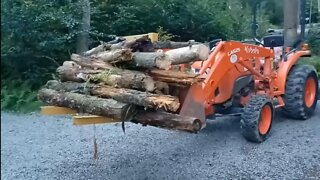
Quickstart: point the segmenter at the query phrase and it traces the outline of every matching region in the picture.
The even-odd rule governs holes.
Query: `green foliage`
[[[319,55],[320,55],[320,27],[317,27],[310,29],[308,37],[308,42],[310,46],[312,53],[312,54]]]
[[[1,86],[1,110],[10,110],[12,111],[24,113],[39,110],[40,104],[41,104],[37,99],[37,92],[31,87],[29,82],[27,81],[12,80],[9,82],[2,83],[5,84]]]
[[[175,36],[176,38],[176,36],[170,33],[169,33],[165,30],[162,29],[164,28],[160,26],[157,30],[156,32],[157,32],[159,37],[159,41],[169,41],[173,39]]]

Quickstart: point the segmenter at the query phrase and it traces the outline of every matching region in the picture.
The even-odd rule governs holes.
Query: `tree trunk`
[[[92,70],[81,68],[79,68],[79,65],[76,65],[72,67],[66,66],[62,66],[57,69],[58,75],[61,81],[66,81],[85,82],[89,81],[93,82],[102,83],[112,86],[122,88],[130,88],[140,90],[145,90],[151,92],[156,89],[156,85],[154,80],[149,76],[141,72],[137,71],[126,70],[114,68],[107,70]]]
[[[297,41],[298,37],[297,31],[298,21],[297,14],[298,16],[298,0],[284,0],[284,46],[286,47],[290,47]]]
[[[59,91],[75,92],[83,94],[88,93],[92,95],[104,98],[111,98],[121,102],[133,104],[138,106],[142,106],[150,108],[159,109],[161,108],[167,111],[173,111],[173,112],[177,111],[180,105],[178,98],[173,96],[167,95],[161,95],[144,92],[139,91],[130,89],[119,88],[115,88],[110,86],[99,85],[86,83],[79,83],[71,82],[59,83],[58,81],[52,80],[53,81],[48,81],[45,87],[49,89],[53,89]]]
[[[88,50],[89,40],[90,22],[90,1],[88,0],[81,0],[80,3],[81,3],[82,11],[82,22],[80,26],[80,32],[77,37],[76,48],[77,54],[82,54],[86,51]]]
[[[134,105],[122,103],[112,99],[104,99],[92,96],[84,95],[68,92],[59,92],[54,90],[48,89],[40,89],[38,96],[40,100],[49,105],[59,106],[63,107],[67,107],[76,110],[81,113],[86,113],[103,116],[109,117],[114,119],[126,121],[130,121],[133,117],[135,115],[136,109]]]

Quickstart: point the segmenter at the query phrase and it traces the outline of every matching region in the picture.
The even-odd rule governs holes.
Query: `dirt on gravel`
[[[147,179],[155,180],[160,179],[288,179],[320,179],[320,101],[316,113],[311,119],[304,121],[285,119],[279,112],[273,124],[270,138],[261,144],[247,142],[240,134],[239,118],[220,118],[210,121],[205,129],[197,134],[165,130],[152,127],[145,127],[130,123],[126,123],[126,133],[122,133],[121,124],[96,125],[96,134],[98,146],[98,160],[93,159],[94,150],[93,145],[94,128],[92,125],[86,126],[74,126],[70,117],[62,116],[42,116],[38,113],[23,115],[16,115],[12,113],[1,112],[1,179],[5,180],[18,179],[134,179],[142,180]]]

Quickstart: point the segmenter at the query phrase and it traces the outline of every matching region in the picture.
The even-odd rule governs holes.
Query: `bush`
[[[320,55],[320,29],[319,27],[317,28],[310,29],[308,37],[308,42],[312,51],[312,54],[316,55]]]
[[[18,112],[23,113],[30,112],[38,110],[41,104],[37,97],[37,91],[31,87],[30,82],[28,81],[16,80],[10,79],[12,80],[2,80],[1,85],[1,110],[6,110]]]

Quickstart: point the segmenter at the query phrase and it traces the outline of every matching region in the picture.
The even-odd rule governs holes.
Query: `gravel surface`
[[[42,116],[37,113],[25,115],[18,115],[7,113],[1,113],[1,179],[113,179],[137,179],[141,180],[148,179],[154,180],[161,179],[302,179],[320,179],[320,109],[318,104],[317,112],[314,117],[306,121],[287,120],[278,113],[269,139],[261,144],[248,143],[240,134],[239,118],[222,118],[209,122],[207,127],[198,134],[192,134],[161,129],[126,123],[126,134],[122,133],[121,124],[101,125],[96,126],[99,160],[93,160],[93,126],[73,126],[71,118],[63,116]]]

